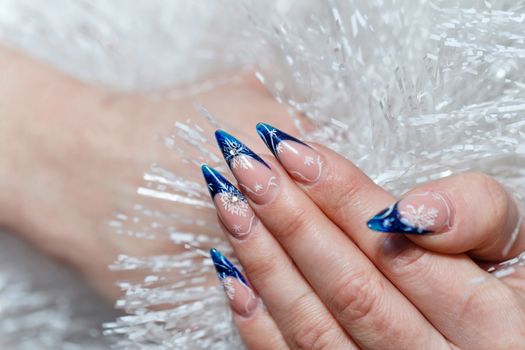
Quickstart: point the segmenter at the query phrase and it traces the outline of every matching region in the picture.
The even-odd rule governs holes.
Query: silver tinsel
[[[205,66],[207,72],[228,70],[235,66],[256,67],[258,77],[281,103],[288,105],[291,119],[300,112],[317,125],[314,131],[302,136],[331,147],[353,161],[378,183],[397,195],[417,184],[468,170],[480,170],[494,176],[509,188],[520,205],[525,205],[525,43],[525,1],[430,1],[360,0],[294,1],[290,0],[246,1],[201,2],[197,5],[185,5],[180,1],[161,4],[176,13],[181,6],[194,17],[192,36],[201,46],[187,45],[184,52],[200,54],[196,67]],[[146,240],[157,239],[185,248],[179,255],[142,257],[122,256],[111,268],[117,270],[143,270],[147,276],[142,281],[123,281],[120,286],[126,295],[116,305],[129,313],[106,325],[106,333],[121,336],[116,346],[131,349],[227,349],[243,347],[231,323],[229,309],[220,289],[211,282],[214,272],[205,252],[212,246],[231,252],[214,219],[212,206],[197,167],[203,160],[215,166],[222,164],[208,135],[198,126],[204,123],[220,126],[228,122],[215,119],[205,106],[197,106],[203,119],[183,121],[185,116],[178,116],[173,132],[164,138],[165,145],[182,156],[187,166],[195,169],[193,177],[186,177],[173,168],[154,163],[145,173],[143,186],[137,189],[137,198],[128,211],[119,212],[109,224],[115,233]],[[150,72],[141,63],[146,62],[150,68],[157,59],[141,53],[135,64],[120,65],[119,55],[108,52],[103,55],[92,49],[102,49],[91,42],[91,52],[101,66],[139,72],[120,86],[125,89],[161,86],[170,83]],[[94,18],[109,8],[101,2],[76,1],[93,13],[91,27],[96,28],[99,42],[108,43],[119,37],[118,54],[132,48],[131,39],[120,24]],[[146,205],[152,198],[161,201],[171,201],[184,208],[192,208],[192,215],[158,211]],[[175,53],[176,41],[186,38],[173,35],[168,24],[162,24],[157,33],[169,54]],[[503,275],[525,261],[523,256],[497,270]],[[43,50],[32,51],[57,65],[57,59]],[[102,74],[90,79],[114,86],[116,79],[101,80]],[[199,76],[197,67],[181,79],[187,81]],[[164,63],[159,66],[164,78],[171,68]],[[83,77],[88,74],[67,66],[67,70]],[[154,311],[150,307],[166,304],[173,306]],[[213,33],[203,34],[212,25]],[[60,42],[60,38],[50,38],[51,42]]]

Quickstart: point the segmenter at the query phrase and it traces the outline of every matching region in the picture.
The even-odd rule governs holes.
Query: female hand
[[[218,172],[204,165],[203,172],[224,229],[246,273],[249,283],[232,264],[215,249],[211,252],[217,271],[234,311],[234,319],[244,340],[250,349],[509,349],[525,349],[525,269],[521,268],[513,274],[498,279],[479,266],[481,262],[497,263],[515,256],[525,250],[525,233],[517,206],[503,188],[491,177],[478,173],[468,173],[431,182],[412,190],[398,202],[344,158],[319,145],[310,146],[266,124],[259,124],[257,130],[276,158],[257,155],[231,135],[218,131],[216,136],[223,154],[245,197]],[[261,305],[261,298],[268,312]]]

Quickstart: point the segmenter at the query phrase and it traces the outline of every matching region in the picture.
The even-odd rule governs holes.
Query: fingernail
[[[271,168],[266,162],[237,139],[231,135],[221,130],[217,130],[215,134],[217,142],[227,163],[238,182],[240,187],[255,203],[260,204],[269,203],[275,196],[278,190],[278,180],[276,175]]]
[[[258,298],[253,291],[243,276],[233,264],[224,256],[213,247],[210,251],[210,255],[214,264],[219,279],[234,311],[240,315],[245,317],[249,317],[257,307],[258,303]]]
[[[377,231],[410,234],[421,234],[438,233],[451,226],[453,214],[452,209],[444,195],[436,192],[425,192],[417,194],[411,194],[378,213],[368,221],[367,226],[371,229]]]
[[[248,235],[251,231],[256,219],[255,215],[242,193],[217,171],[206,165],[202,165],[202,172],[207,183],[207,186],[219,216],[226,229],[236,238],[242,238]]]
[[[322,173],[323,163],[322,156],[316,151],[301,141],[279,130],[268,124],[263,123],[259,123],[256,128],[259,134],[268,147],[292,177],[297,181],[310,184],[318,181]]]

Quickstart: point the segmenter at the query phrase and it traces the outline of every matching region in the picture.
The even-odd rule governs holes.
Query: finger
[[[481,335],[476,329],[479,325],[479,315],[489,315],[495,308],[502,307],[494,313],[494,319],[487,323],[506,334],[507,330],[513,330],[517,326],[508,320],[518,318],[512,291],[499,281],[494,281],[492,288],[486,288],[487,283],[478,283],[491,280],[489,275],[475,264],[465,255],[452,256],[433,253],[412,243],[402,235],[389,235],[371,232],[366,224],[372,213],[394,201],[393,197],[376,185],[355,166],[334,152],[319,146],[314,149],[276,131],[273,135],[263,135],[266,142],[283,165],[301,185],[304,192],[322,209],[325,214],[345,232],[374,263],[447,338],[460,344],[479,344],[482,348],[495,343],[490,339],[491,331]],[[313,163],[318,165],[313,172],[305,158],[317,160]],[[481,305],[475,305],[485,299],[494,302]],[[465,339],[465,335],[473,335],[476,339]],[[498,302],[498,295],[507,300]],[[504,319],[506,313],[514,317]],[[271,126],[265,126],[271,130]]]
[[[272,349],[288,349],[277,327],[269,315],[262,308],[259,300],[250,286],[244,277],[239,271],[228,259],[215,249],[210,249],[210,255],[216,269],[218,277],[223,287],[234,313],[234,320],[242,338],[249,349],[267,349],[268,343],[272,344]]]
[[[391,348],[435,348],[441,346],[448,348],[444,339],[428,322],[412,304],[387,280],[378,271],[350,240],[314,205],[274,161],[271,165],[263,161],[238,140],[223,132],[218,132],[218,142],[235,176],[248,195],[253,200],[252,207],[260,219],[285,250],[322,300],[332,312],[341,325],[347,330],[353,340],[366,349]],[[267,193],[268,186],[272,186],[270,196],[257,196],[256,193]],[[407,329],[414,330],[407,334]],[[398,334],[406,334],[402,338]]]
[[[248,349],[253,350],[266,350],[268,349],[283,350],[289,349],[274,321],[268,313],[261,309],[257,309],[255,313],[249,318],[245,318],[234,313],[234,321],[240,335]]]
[[[445,178],[425,184],[411,191],[399,201],[392,205],[389,214],[381,213],[369,222],[376,228],[387,232],[408,231],[415,234],[407,237],[417,244],[430,250],[445,253],[467,253],[474,258],[486,261],[502,261],[516,256],[525,250],[525,225],[522,225],[522,218],[515,202],[503,187],[493,178],[481,173],[472,172]],[[390,223],[388,228],[382,224],[385,220]]]
[[[209,167],[203,165],[203,172],[224,229],[251,282],[265,303],[272,317],[278,326],[286,341],[292,349],[315,348],[331,345],[335,348],[348,349],[356,348],[343,330],[322,303],[275,240],[257,220],[242,194],[221,175]],[[235,297],[235,293],[229,295]]]
[[[235,324],[239,331],[239,333],[245,344],[249,350],[265,350],[269,349],[282,350],[290,349],[287,345],[275,323],[269,314],[261,309],[257,309],[254,315],[248,319],[235,314],[234,319]]]

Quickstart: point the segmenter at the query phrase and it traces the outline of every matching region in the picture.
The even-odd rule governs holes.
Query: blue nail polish
[[[244,284],[248,286],[247,282],[239,270],[223,255],[219,251],[214,248],[210,249],[210,255],[216,269],[218,277],[221,281],[227,277],[231,277],[235,278],[239,280]]]
[[[279,143],[282,141],[293,141],[301,144],[305,146],[310,147],[310,146],[292,136],[287,134],[272,126],[268,124],[264,123],[257,123],[256,130],[267,146],[277,158],[278,154],[282,151],[279,147]]]
[[[223,176],[218,172],[214,169],[205,164],[204,163],[201,167],[202,172],[206,182],[207,182],[207,186],[211,196],[213,198],[218,194],[225,193],[231,195],[233,199],[236,198],[240,201],[247,203],[247,201],[243,194]]]
[[[243,160],[241,156],[247,156],[261,163],[267,167],[267,168],[271,169],[269,165],[261,158],[240,141],[231,135],[222,130],[217,130],[215,133],[216,140],[222,153],[224,158],[231,170],[232,169],[242,165]]]
[[[422,229],[409,224],[401,215],[398,210],[398,201],[386,209],[380,212],[370,219],[367,223],[368,228],[376,231],[383,232],[395,233],[412,234],[426,234],[434,232],[432,231]]]

